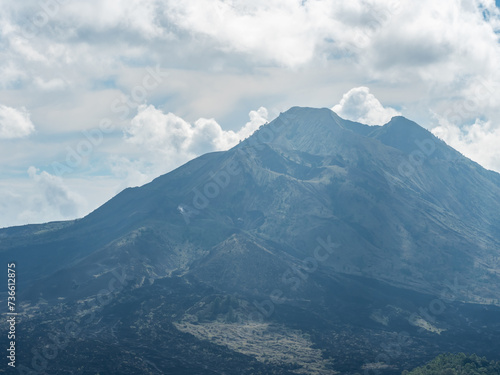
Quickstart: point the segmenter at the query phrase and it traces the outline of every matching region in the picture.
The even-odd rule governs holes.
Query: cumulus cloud
[[[432,133],[463,154],[488,169],[500,172],[500,148],[497,146],[500,145],[500,127],[494,125],[489,121],[483,121],[477,118],[474,124],[462,127],[455,125],[443,118],[439,118],[439,126],[432,129]]]
[[[113,158],[111,162],[114,173],[121,176],[131,185],[137,185],[145,182],[149,179],[177,167],[195,157],[209,152],[226,150],[236,145],[240,141],[248,137],[262,125],[267,122],[268,112],[266,108],[262,107],[249,113],[249,121],[237,131],[225,130],[213,119],[200,118],[192,124],[172,113],[165,113],[151,105],[140,105],[136,116],[131,120],[130,125],[125,131],[125,138],[127,142],[138,147],[140,151],[139,161],[126,158]]]
[[[262,125],[267,122],[268,111],[263,107],[249,113],[250,120],[237,133],[231,130],[226,131],[213,119],[201,118],[191,124],[172,113],[165,113],[151,105],[140,105],[136,116],[131,120],[131,124],[126,130],[126,138],[128,142],[142,146],[148,145],[148,150],[165,153],[173,157],[176,155],[182,158],[198,155],[208,152],[226,150],[237,144],[241,140],[249,136]]]
[[[326,0],[304,1],[274,0],[247,2],[241,1],[227,2],[223,0],[195,0],[188,3],[175,1],[167,1],[164,13],[170,22],[191,33],[208,36],[223,50],[248,54],[253,60],[271,62],[290,67],[297,67],[318,58],[347,55],[351,57],[370,47],[372,40],[377,33],[392,17],[397,15],[399,8],[399,1],[375,0],[357,0],[346,2]]]
[[[475,69],[478,64],[492,72],[498,64],[497,32],[500,24],[500,15],[493,0],[474,0],[437,2],[430,0],[415,3],[399,0],[354,0],[347,2],[327,0],[302,1],[298,0],[237,1],[211,0],[193,0],[188,2],[151,0],[103,1],[92,0],[84,2],[56,3],[55,9],[45,13],[46,22],[36,30],[35,37],[29,40],[21,39],[23,24],[39,13],[44,14],[44,8],[32,2],[32,7],[8,3],[2,32],[9,41],[12,52],[27,61],[43,61],[48,64],[73,63],[77,61],[92,62],[88,55],[105,55],[119,43],[126,43],[128,52],[134,51],[136,58],[144,51],[144,43],[179,39],[189,34],[196,35],[185,46],[186,53],[193,49],[193,43],[210,43],[224,53],[243,53],[258,65],[264,62],[293,67],[301,66],[315,60],[348,57],[374,73],[408,74],[411,70],[407,68],[436,66],[433,78],[451,77],[449,73]],[[414,74],[429,75],[429,70],[413,69]],[[169,49],[163,56],[164,62],[173,57]],[[60,42],[47,45],[47,35]],[[466,64],[456,64],[457,58]],[[87,43],[83,49],[81,44],[74,41]]]
[[[370,93],[369,88],[363,86],[354,88],[345,93],[339,103],[331,109],[343,118],[369,125],[382,125],[388,122],[391,118],[401,114],[393,108],[383,106],[380,102],[374,95]]]
[[[32,133],[36,129],[30,119],[30,114],[24,107],[17,109],[3,105],[0,105],[0,139],[8,139],[19,138],[27,136]]]
[[[356,0],[345,2],[326,0],[307,1],[273,0],[251,2],[215,0],[194,0],[189,2],[169,1],[165,4],[164,13],[169,22],[190,33],[207,36],[222,50],[247,54],[252,60],[271,62],[286,66],[297,67],[318,59],[334,57],[350,59],[380,78],[395,80],[408,78],[408,74],[451,82],[454,74],[470,73],[480,66],[492,73],[498,64],[497,34],[500,16],[493,0],[474,1],[470,0],[437,2],[433,0],[424,0],[418,3],[399,0]],[[457,64],[458,59],[463,63]]]

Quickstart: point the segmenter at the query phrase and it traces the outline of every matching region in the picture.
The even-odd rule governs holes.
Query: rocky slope
[[[77,372],[92,358],[92,371],[130,373],[313,373],[317,374],[370,372],[395,373],[406,367],[417,365],[442,351],[471,351],[498,356],[500,276],[500,176],[467,159],[415,123],[398,116],[383,126],[368,126],[344,120],[330,110],[294,107],[229,151],[204,155],[144,186],[125,190],[88,216],[76,221],[0,229],[0,258],[4,262],[17,261],[19,303],[23,312],[22,337],[29,349],[20,353],[23,365],[33,370],[34,352],[48,361],[42,367],[53,373]],[[50,343],[50,332],[58,332],[63,339],[54,358],[41,350]],[[67,332],[68,323],[76,330]]]

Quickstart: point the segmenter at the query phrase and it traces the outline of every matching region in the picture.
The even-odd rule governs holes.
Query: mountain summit
[[[46,371],[60,374],[88,364],[85,356],[95,358],[89,370],[128,373],[171,373],[310,374],[359,373],[378,365],[379,373],[393,374],[410,365],[417,365],[439,352],[465,350],[498,357],[500,274],[500,175],[480,167],[413,122],[400,116],[381,126],[369,126],[343,119],[330,110],[293,107],[229,151],[206,154],[141,187],[127,189],[81,220],[0,229],[0,254],[4,263],[15,258],[25,322],[23,336],[31,349],[42,348],[47,335],[72,320],[83,327],[79,339],[69,339],[57,360],[47,362]],[[387,342],[399,345],[401,351],[384,353]],[[31,351],[25,351],[26,363],[30,363]]]

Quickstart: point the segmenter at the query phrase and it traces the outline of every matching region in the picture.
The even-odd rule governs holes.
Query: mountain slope
[[[498,310],[500,290],[500,177],[462,156],[423,128],[400,116],[383,126],[369,126],[343,120],[330,110],[294,107],[229,151],[206,154],[140,188],[127,189],[81,220],[0,230],[0,257],[4,262],[17,261],[19,293],[26,320],[24,336],[33,340],[32,347],[40,346],[50,330],[73,318],[81,326],[81,316],[100,316],[83,325],[83,338],[68,344],[61,369],[86,361],[78,352],[86,342],[95,346],[95,354],[111,345],[141,359],[126,364],[117,357],[115,371],[157,373],[204,372],[202,359],[213,355],[228,359],[227,366],[218,361],[213,371],[249,373],[302,373],[360,372],[376,363],[383,342],[397,340],[400,332],[410,332],[409,354],[395,354],[382,370],[390,373],[409,364],[415,365],[440,351],[472,349],[495,354],[499,336]],[[161,355],[150,350],[158,346],[175,354]],[[200,359],[193,369],[187,365],[192,357]],[[59,360],[48,365],[57,373]]]

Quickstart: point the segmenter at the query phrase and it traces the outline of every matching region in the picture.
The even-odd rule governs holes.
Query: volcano
[[[443,352],[469,352],[500,360],[500,175],[472,162],[416,123],[399,116],[382,126],[369,126],[342,119],[329,109],[293,107],[228,151],[205,154],[143,186],[126,189],[83,219],[0,229],[0,258],[4,264],[16,262],[18,323],[18,369],[20,373],[221,374],[398,374]],[[4,307],[9,295],[0,294]]]

